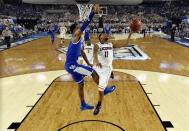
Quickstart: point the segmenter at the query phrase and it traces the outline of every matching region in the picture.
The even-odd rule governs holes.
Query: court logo
[[[69,68],[69,69],[73,70],[77,67],[75,65],[71,65]]]
[[[114,60],[145,60],[150,59],[150,57],[136,45],[131,45],[127,47],[117,48],[113,49],[114,55]],[[57,50],[64,54],[66,54],[67,50],[67,47],[63,47],[65,48],[61,48]]]

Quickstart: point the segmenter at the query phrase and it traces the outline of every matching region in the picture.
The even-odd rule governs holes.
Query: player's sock
[[[85,104],[85,101],[81,101],[81,106],[85,106],[86,102]]]
[[[116,88],[114,85],[110,87],[106,87],[104,91],[104,95],[106,95],[113,92]]]
[[[80,111],[81,109],[81,111],[94,109],[94,106],[92,106],[88,104],[85,103],[85,101],[81,101]]]
[[[99,103],[97,104],[95,109],[93,113],[93,115],[95,115],[99,114],[101,107],[101,102],[97,102]]]

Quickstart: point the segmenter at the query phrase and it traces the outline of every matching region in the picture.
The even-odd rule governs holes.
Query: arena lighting
[[[77,2],[84,3],[96,3],[103,4],[118,5],[137,5],[142,3],[144,1],[142,0],[23,0],[23,3],[27,3],[38,4],[69,4],[67,5],[72,4],[77,4]]]

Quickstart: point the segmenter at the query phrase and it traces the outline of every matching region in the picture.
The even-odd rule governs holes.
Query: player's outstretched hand
[[[93,9],[94,13],[97,14],[100,12],[100,5],[98,4],[94,4]]]

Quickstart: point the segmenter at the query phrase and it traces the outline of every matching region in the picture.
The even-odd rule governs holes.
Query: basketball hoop
[[[92,9],[93,5],[94,4],[76,4],[79,10],[79,21],[81,22],[85,21],[88,17]]]

